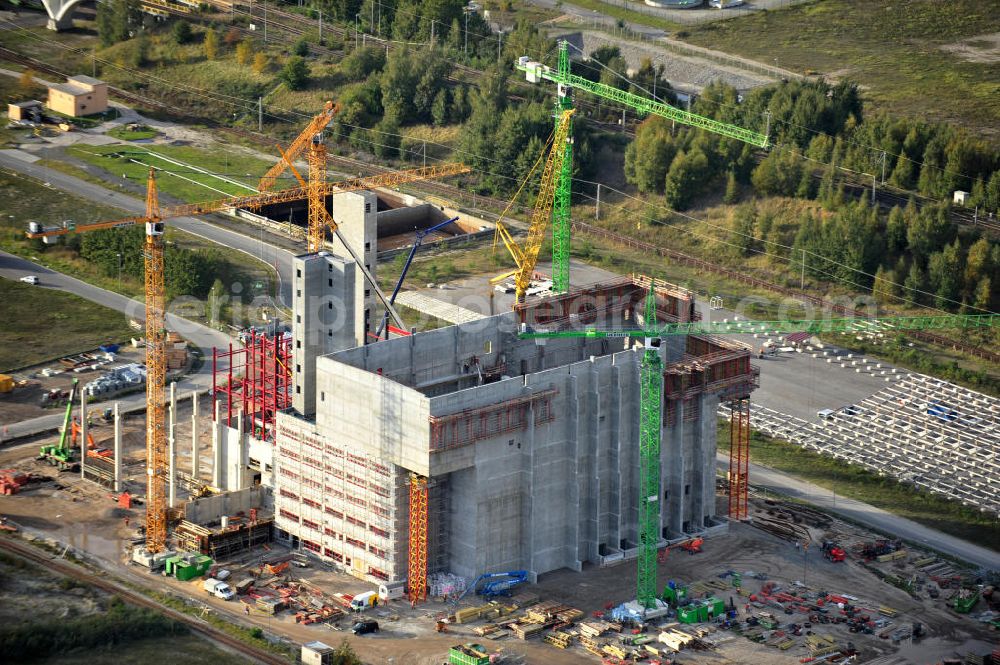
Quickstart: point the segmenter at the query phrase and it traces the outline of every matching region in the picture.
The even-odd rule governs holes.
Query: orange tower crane
[[[459,164],[448,164],[387,173],[335,183],[325,183],[325,151],[322,167],[317,169],[317,182],[300,187],[160,209],[154,171],[150,169],[147,185],[146,212],[145,216],[77,225],[64,222],[62,226],[44,227],[38,222],[31,222],[26,235],[30,238],[41,238],[45,241],[63,235],[139,225],[145,225],[146,235],[144,247],[147,387],[147,471],[146,550],[147,554],[158,554],[166,549],[167,518],[166,511],[167,442],[165,418],[165,382],[166,368],[165,345],[164,220],[171,218],[206,214],[232,208],[258,209],[271,204],[307,199],[310,203],[310,238],[314,237],[314,226],[318,226],[320,240],[327,224],[336,232],[338,227],[325,209],[325,197],[332,193],[384,187],[468,172],[469,168]],[[311,239],[310,250],[315,251],[316,245]],[[313,208],[322,208],[323,215],[319,215]],[[357,261],[363,270],[363,261]]]

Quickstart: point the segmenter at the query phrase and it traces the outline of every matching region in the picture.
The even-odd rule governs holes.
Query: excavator
[[[67,401],[63,424],[58,444],[42,445],[37,459],[46,461],[51,465],[56,467],[61,471],[79,469],[73,449],[67,443],[67,437],[71,431],[71,424],[72,410],[78,387],[78,379],[74,379]]]

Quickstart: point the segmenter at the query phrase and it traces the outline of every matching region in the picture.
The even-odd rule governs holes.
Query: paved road
[[[856,500],[834,495],[831,491],[797,479],[784,473],[751,463],[749,472],[752,485],[768,489],[788,496],[806,501],[824,510],[841,515],[854,521],[871,526],[882,531],[954,556],[983,568],[1000,570],[1000,553],[948,535]],[[718,464],[724,471],[728,470],[729,458],[719,453]]]
[[[265,262],[276,268],[279,280],[279,299],[284,306],[291,307],[292,262],[293,253],[273,245],[266,235],[262,237],[249,228],[247,236],[209,223],[196,218],[184,217],[169,220],[169,224],[184,231],[241,252]],[[132,215],[140,215],[145,213],[145,202],[138,198],[111,190],[38,164],[32,164],[7,154],[0,153],[0,166],[48,183],[51,187],[77,195],[97,203],[119,208]]]
[[[0,278],[16,279],[29,274],[39,276],[40,283],[37,288],[45,288],[70,292],[93,302],[121,312],[132,318],[144,318],[144,304],[51,270],[22,258],[0,251]],[[167,318],[167,328],[176,331],[201,349],[205,357],[209,357],[213,346],[228,345],[231,339],[227,334],[168,313]],[[27,436],[61,426],[61,414],[53,414],[6,425],[8,439]],[[206,362],[197,373],[184,377],[178,384],[178,393],[186,396],[191,390],[206,391],[211,383],[211,364]],[[127,396],[119,400],[120,407],[127,412],[143,410],[146,406],[144,393]]]

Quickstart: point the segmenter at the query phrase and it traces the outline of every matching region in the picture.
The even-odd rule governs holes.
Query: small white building
[[[970,196],[969,192],[960,190],[956,190],[953,194],[953,203],[959,205],[965,206]]]

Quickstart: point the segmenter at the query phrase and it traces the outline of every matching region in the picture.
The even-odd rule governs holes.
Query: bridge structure
[[[41,0],[43,6],[49,17],[47,24],[48,29],[55,31],[69,30],[73,27],[72,15],[75,7],[85,0]]]

